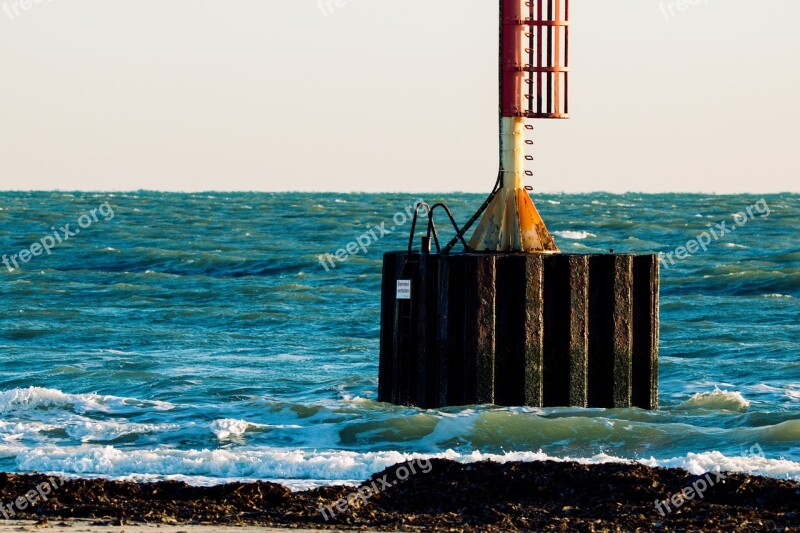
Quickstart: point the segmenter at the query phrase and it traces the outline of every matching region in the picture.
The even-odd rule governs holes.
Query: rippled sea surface
[[[434,195],[79,193],[0,193],[0,249],[14,270],[0,264],[0,470],[141,479],[179,478],[202,484],[231,479],[279,480],[295,487],[357,480],[414,454],[473,460],[577,459],[595,463],[625,459],[704,472],[718,467],[800,480],[800,195],[734,196],[603,194],[543,196],[534,198],[563,252],[674,252],[712,226],[719,237],[697,252],[663,269],[660,393],[660,411],[504,408],[477,406],[426,411],[376,403],[382,253],[407,247],[409,225],[402,213],[417,200],[448,202],[461,224],[485,199],[479,195]],[[381,224],[391,233],[333,268],[320,265],[320,254],[334,253]],[[49,254],[34,245],[50,235],[55,243]],[[21,263],[19,251],[40,252]]]

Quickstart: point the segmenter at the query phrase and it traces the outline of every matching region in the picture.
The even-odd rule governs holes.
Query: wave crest
[[[0,413],[4,413],[55,408],[65,408],[80,413],[91,411],[111,412],[118,411],[128,411],[132,408],[153,408],[157,410],[171,410],[174,406],[168,402],[156,401],[148,401],[107,395],[89,394],[69,394],[56,389],[51,389],[39,387],[30,387],[26,389],[18,388],[0,392]]]
[[[679,409],[697,409],[718,410],[744,412],[750,408],[751,402],[744,398],[744,396],[738,391],[731,392],[715,388],[713,392],[698,393],[678,406]]]

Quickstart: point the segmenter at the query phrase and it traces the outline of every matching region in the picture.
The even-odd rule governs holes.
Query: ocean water
[[[448,202],[460,224],[478,207],[484,196],[407,194],[375,195],[318,194],[16,193],[0,193],[0,253],[9,264],[0,267],[0,470],[147,480],[179,478],[202,484],[235,479],[273,479],[295,488],[357,481],[407,457],[448,457],[460,461],[566,459],[594,462],[633,460],[652,465],[683,467],[697,473],[717,468],[800,480],[800,195],[735,196],[607,194],[536,196],[536,203],[564,252],[665,252],[663,273],[660,387],[660,411],[503,408],[490,406],[421,410],[376,403],[382,252],[407,247],[409,225],[405,210],[419,200]],[[318,257],[342,249],[348,260],[322,264]],[[678,248],[699,237],[704,247],[687,256]],[[350,255],[346,246],[360,237],[367,250]]]

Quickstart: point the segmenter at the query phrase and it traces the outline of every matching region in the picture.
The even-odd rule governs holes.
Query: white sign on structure
[[[397,280],[397,289],[396,298],[399,300],[411,300],[411,280]]]

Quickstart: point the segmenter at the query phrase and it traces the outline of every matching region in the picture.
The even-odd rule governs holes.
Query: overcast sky
[[[23,7],[20,0],[0,1],[0,189],[348,191],[488,191],[495,181],[497,164],[497,0],[339,0],[343,7],[322,10],[316,0],[45,0]],[[800,191],[797,159],[800,117],[800,2],[796,0],[689,0],[680,11],[677,0],[572,0],[571,121],[537,121],[533,187],[543,192],[636,191],[763,192]]]

